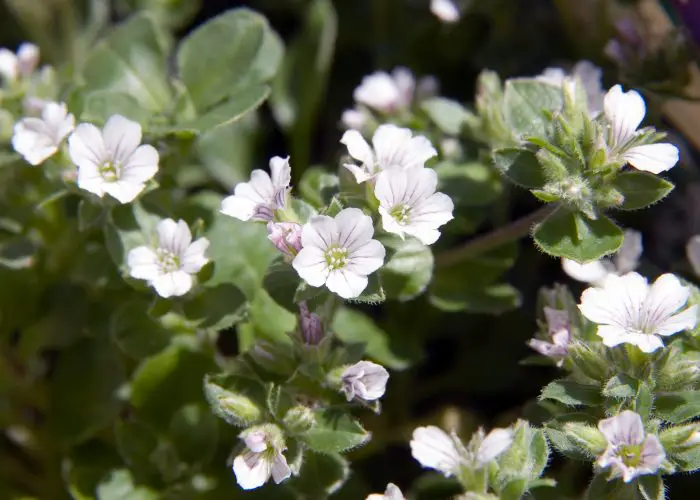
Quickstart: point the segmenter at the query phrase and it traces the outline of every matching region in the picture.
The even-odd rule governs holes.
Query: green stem
[[[443,268],[452,266],[464,260],[481,254],[528,235],[531,229],[534,224],[543,220],[548,216],[555,211],[558,205],[553,203],[544,206],[532,213],[505,226],[496,229],[482,236],[477,237],[469,241],[462,245],[439,254],[436,258],[436,268]]]

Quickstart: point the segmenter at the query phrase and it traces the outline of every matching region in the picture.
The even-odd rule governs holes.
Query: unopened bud
[[[24,43],[19,46],[17,53],[18,68],[21,75],[25,77],[31,75],[38,66],[40,55],[39,47],[30,43]]]
[[[270,221],[267,226],[268,230],[268,238],[280,252],[289,257],[294,257],[302,249],[301,238],[302,229],[301,225],[293,222],[274,222]]]
[[[656,381],[657,387],[663,391],[672,392],[684,390],[694,390],[700,380],[700,360],[698,355],[689,352],[681,353],[674,349],[672,349],[664,363],[658,369]]]
[[[205,380],[204,388],[205,396],[213,412],[218,416],[230,424],[238,426],[247,425],[259,421],[262,415],[262,411],[258,405],[249,397],[242,393],[227,389],[221,385],[217,380],[207,377]]]
[[[683,452],[689,449],[700,445],[700,424],[693,423],[691,424],[669,427],[665,429],[659,434],[659,438],[663,446],[667,453],[672,454],[675,452]]]
[[[247,353],[253,360],[257,364],[267,371],[282,375],[290,375],[297,367],[297,363],[290,353],[289,349],[285,349],[277,348],[275,345],[268,342],[261,341],[256,343]]]
[[[302,433],[307,431],[313,427],[316,423],[314,411],[307,407],[302,405],[298,405],[291,408],[284,416],[283,421],[286,427],[293,433]]]
[[[300,326],[303,340],[305,344],[314,346],[320,343],[324,336],[324,331],[321,319],[319,316],[309,310],[306,302],[302,302],[299,304],[300,312]]]
[[[582,343],[575,343],[570,345],[568,350],[569,358],[575,371],[578,371],[590,379],[601,382],[608,379],[609,375],[610,364],[606,358],[603,349],[595,344],[590,345]]]
[[[562,430],[570,440],[588,453],[596,456],[601,454],[605,449],[607,445],[607,441],[604,435],[595,427],[582,423],[572,422],[565,424]]]

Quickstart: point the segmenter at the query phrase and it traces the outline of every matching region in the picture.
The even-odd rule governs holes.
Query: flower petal
[[[630,410],[625,410],[617,415],[600,421],[598,424],[598,428],[605,437],[611,446],[629,445],[642,444],[645,434],[643,423],[640,415]]]
[[[145,185],[141,184],[136,184],[126,181],[120,181],[113,182],[105,182],[103,185],[103,189],[105,193],[109,194],[122,204],[131,202],[145,189]]]
[[[121,175],[121,179],[136,184],[142,184],[154,177],[158,170],[159,156],[158,152],[153,146],[147,145],[141,145],[134,150],[125,163]]]
[[[621,85],[616,85],[609,90],[604,99],[604,112],[606,117],[610,124],[612,133],[611,144],[612,147],[619,147],[623,145],[632,138],[644,118],[646,111],[645,103],[641,96],[634,90],[623,92]]]
[[[302,279],[312,286],[319,287],[325,284],[329,273],[328,265],[323,250],[313,246],[308,246],[301,249],[294,259],[292,265]]]
[[[273,479],[276,484],[280,483],[291,476],[291,470],[287,463],[286,459],[282,453],[278,452],[274,458],[273,462],[271,465],[271,474]]]
[[[105,148],[102,134],[98,128],[91,124],[84,123],[78,125],[70,137],[68,142],[69,146],[69,154],[73,162],[80,168],[100,167],[105,159],[107,154]]]
[[[328,289],[345,299],[355,298],[359,296],[366,287],[368,283],[367,276],[357,274],[348,269],[338,269],[329,273],[326,282]]]
[[[182,257],[182,270],[188,273],[193,274],[198,273],[210,260],[204,255],[210,244],[209,240],[205,237],[201,237],[189,245],[189,246]]]
[[[484,464],[496,458],[506,451],[513,444],[513,431],[510,429],[495,428],[485,438],[480,445],[477,451],[477,459],[480,463]]]
[[[625,152],[623,156],[626,161],[636,169],[649,172],[656,174],[669,170],[677,164],[679,160],[679,151],[677,147],[668,143],[659,143],[657,144],[652,144],[636,146]]]
[[[654,331],[655,335],[668,336],[682,331],[694,329],[698,321],[698,305],[694,305],[677,314],[671,316],[655,326]]]
[[[378,270],[383,264],[386,253],[384,246],[377,240],[372,240],[359,247],[353,248],[348,257],[347,269],[353,273],[366,276]]]
[[[152,280],[152,283],[156,291],[161,297],[166,298],[173,296],[180,296],[184,295],[192,288],[193,280],[191,275],[183,271],[177,271],[162,275]]]
[[[303,248],[310,247],[314,247],[324,251],[338,242],[339,234],[336,222],[332,217],[321,215],[311,217],[307,223],[302,228],[302,234],[301,239]]]
[[[261,454],[248,451],[243,454],[236,457],[233,463],[233,471],[240,487],[246,490],[254,489],[264,485],[271,475],[271,464],[263,458]]]
[[[643,310],[642,319],[647,331],[655,331],[656,324],[661,324],[686,304],[690,296],[690,288],[683,286],[675,275],[668,273],[658,277],[651,287],[643,304]]]
[[[142,246],[133,249],[128,253],[127,260],[130,276],[139,279],[148,280],[152,280],[158,277],[161,273],[161,269],[156,255],[152,248],[146,246]]]
[[[334,218],[338,231],[338,237],[337,242],[340,246],[349,249],[351,254],[353,250],[362,246],[372,239],[374,231],[371,217],[365,215],[360,209],[354,208],[348,208],[340,211]]]
[[[343,135],[340,142],[346,146],[350,155],[350,156],[371,168],[374,163],[374,155],[369,145],[359,132],[356,130],[348,130]]]
[[[566,258],[562,258],[562,268],[569,277],[581,282],[593,284],[602,284],[610,273],[608,269],[601,260],[592,261],[584,264],[580,264],[577,262]]]
[[[114,161],[125,165],[129,162],[129,158],[140,144],[142,139],[142,130],[140,124],[134,121],[128,119],[120,115],[113,115],[107,120],[102,133],[104,140],[104,145],[110,156]]]
[[[435,426],[429,426],[425,427],[420,427],[414,430],[410,444],[412,455],[423,467],[437,470],[448,476],[453,474],[457,471],[460,461],[460,457],[459,452],[452,437],[441,429]]]
[[[610,275],[605,282],[603,288],[589,288],[582,293],[579,309],[590,320],[599,324],[615,325],[624,328],[639,325],[639,318],[648,289],[647,280],[637,273],[629,273],[623,276]]]

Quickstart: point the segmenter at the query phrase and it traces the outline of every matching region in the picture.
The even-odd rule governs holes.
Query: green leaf
[[[182,40],[178,48],[176,59],[181,79],[184,83],[195,106],[200,112],[208,109],[244,88],[265,82],[273,76],[281,59],[282,47],[277,37],[271,30],[265,18],[251,10],[243,8],[238,8],[219,15],[199,27]]]
[[[203,286],[211,287],[224,283],[233,283],[245,294],[248,299],[252,299],[261,288],[262,282],[269,265],[278,256],[278,252],[268,239],[265,225],[248,222],[242,222],[225,215],[216,213],[213,223],[206,235],[211,244],[208,250],[208,256],[215,264],[214,272],[211,278]]]
[[[304,458],[299,476],[294,478],[289,482],[289,486],[309,499],[324,498],[334,493],[341,488],[350,475],[350,469],[348,461],[339,454],[329,454],[307,453]]]
[[[151,462],[151,456],[156,449],[159,441],[157,433],[150,427],[139,421],[124,421],[120,420],[115,423],[114,430],[115,439],[117,450],[127,465],[141,474],[154,474],[157,472]]]
[[[165,348],[171,340],[171,334],[158,323],[148,316],[146,312],[146,306],[141,300],[123,303],[113,314],[110,324],[110,334],[113,341],[118,345],[121,350],[134,359],[141,359],[155,354]]]
[[[103,90],[126,94],[136,100],[142,107],[151,112],[162,112],[171,104],[172,94],[166,73],[167,60],[169,48],[169,41],[164,34],[157,29],[151,18],[145,15],[137,15],[117,27],[102,41],[97,44],[90,52],[83,68],[83,77],[88,91]]]
[[[172,414],[187,403],[204,401],[201,386],[201,381],[206,373],[215,367],[210,356],[199,352],[187,343],[190,339],[182,338],[154,356],[144,359],[136,370],[132,380],[131,402],[137,416],[154,426],[162,427],[169,424]]]
[[[250,308],[249,317],[255,328],[255,332],[259,336],[271,341],[283,344],[287,344],[291,343],[288,333],[292,332],[296,327],[296,316],[280,305],[273,299],[269,295],[265,290],[261,290],[252,302]]]
[[[620,192],[624,197],[624,201],[618,208],[622,210],[634,210],[644,208],[661,200],[667,196],[674,188],[673,184],[656,175],[646,172],[638,172],[623,172],[618,174],[611,185]]]
[[[549,441],[556,450],[564,456],[573,460],[586,461],[590,460],[589,454],[582,450],[579,445],[565,432],[557,428],[545,427],[544,430]]]
[[[232,425],[243,427],[258,422],[263,416],[263,404],[266,400],[266,389],[257,381],[246,377],[230,374],[232,375],[207,375],[204,380],[204,391],[206,399],[215,415]]]
[[[609,474],[602,472],[595,475],[588,488],[585,494],[584,500],[633,500],[636,498],[635,491],[637,488],[636,482],[629,483],[624,483],[619,479],[609,480]]]
[[[315,410],[316,425],[308,431],[298,436],[311,450],[322,453],[341,453],[363,445],[370,439],[370,435],[359,423],[346,413],[342,411],[327,409]]]
[[[512,444],[498,459],[500,477],[509,479],[514,478],[520,478],[526,480],[525,487],[530,480],[539,479],[547,464],[549,456],[549,449],[543,431],[532,427],[525,421],[521,420],[516,424]]]
[[[124,368],[117,354],[110,344],[102,339],[87,339],[79,342],[61,352],[50,382],[49,426],[59,442],[72,444],[84,440],[112,422],[121,410],[122,404],[117,392],[125,381]]]
[[[196,323],[199,327],[220,330],[230,328],[243,319],[244,315],[243,307],[246,299],[239,289],[232,285],[223,283],[214,287],[201,287],[196,296],[184,305],[184,313],[188,320]]]
[[[299,32],[290,43],[278,75],[274,81],[271,102],[272,110],[277,121],[285,130],[291,130],[291,135],[299,140],[308,142],[310,138],[319,108],[324,98],[335,47],[338,19],[331,0],[313,0],[308,6]],[[301,157],[298,161],[306,162]]]
[[[269,95],[270,90],[267,85],[255,85],[244,88],[232,93],[228,100],[214,107],[192,120],[182,122],[172,127],[166,127],[158,131],[163,134],[185,132],[197,135],[218,127],[234,123],[242,119],[248,114],[262,105]]]
[[[462,128],[472,114],[468,111],[458,102],[448,99],[440,97],[435,97],[424,100],[421,104],[421,108],[436,125],[445,133],[449,135],[458,136],[461,134]]]
[[[496,201],[502,194],[503,186],[498,172],[488,166],[478,162],[472,162],[461,164],[456,164],[448,162],[444,162],[437,165],[435,169],[438,174],[440,190],[449,196],[457,206],[464,206],[468,207],[489,205]]]
[[[505,119],[514,133],[521,137],[530,136],[547,137],[550,120],[546,115],[546,111],[553,112],[561,110],[563,105],[562,87],[556,86],[532,79],[510,79],[505,83],[504,98],[504,108]]]
[[[643,475],[638,478],[637,482],[640,494],[644,500],[665,500],[666,496],[663,478],[659,475],[648,475]]]
[[[593,220],[578,212],[573,212],[565,208],[561,207],[542,222],[536,225],[533,232],[535,242],[540,249],[549,254],[556,257],[564,257],[580,263],[584,263],[599,259],[606,255],[616,252],[622,244],[623,238],[623,232],[615,223],[606,216],[600,215],[597,220]]]
[[[604,396],[616,398],[634,398],[637,394],[639,385],[639,381],[625,374],[621,373],[610,378],[603,388],[602,392]]]
[[[500,314],[519,307],[522,301],[519,291],[510,285],[505,283],[489,284],[480,289],[466,288],[458,291],[451,287],[431,289],[430,302],[433,306],[443,311],[450,312],[466,311],[475,313]]]
[[[172,417],[168,433],[179,458],[190,464],[207,464],[213,457],[218,442],[218,428],[216,419],[205,405],[201,404],[191,404],[181,407]]]
[[[19,235],[4,239],[0,244],[0,266],[10,269],[17,270],[31,267],[36,261],[36,254],[38,247],[35,242],[24,236]]]
[[[70,450],[70,455],[65,457],[62,464],[63,473],[69,493],[76,500],[95,500],[95,495],[98,484],[111,470],[123,465],[123,461],[115,451],[113,447],[96,440],[91,440]]]
[[[666,421],[673,423],[681,423],[696,418],[700,416],[700,392],[696,391],[680,391],[682,392],[663,393],[659,394],[655,401],[655,412],[656,416]]]
[[[87,121],[100,125],[104,125],[111,116],[118,114],[136,122],[140,123],[143,127],[147,127],[151,113],[145,108],[131,95],[127,93],[110,90],[100,90],[91,92],[85,96],[85,99],[82,112],[80,117],[82,121]]]
[[[102,221],[105,211],[102,205],[97,205],[85,199],[81,199],[78,208],[78,227],[81,232],[97,225]]]
[[[146,486],[137,486],[131,473],[128,469],[117,469],[111,471],[100,483],[97,488],[96,494],[98,499],[103,500],[158,500],[160,495]]]
[[[409,362],[393,353],[390,347],[390,340],[386,332],[379,328],[369,317],[358,311],[341,306],[335,314],[331,327],[337,338],[348,344],[360,343],[365,345],[366,354],[382,365],[397,370],[402,370],[409,366]]]
[[[542,400],[552,400],[557,401],[567,406],[597,406],[601,404],[600,387],[590,385],[586,385],[564,379],[560,379],[552,382],[543,389],[539,399]]]
[[[299,191],[305,200],[315,207],[316,209],[320,209],[328,204],[338,192],[340,182],[338,176],[327,172],[322,166],[312,166],[305,170],[298,187]]]
[[[122,271],[126,271],[127,267],[126,259],[130,250],[143,245],[152,246],[156,241],[157,237],[156,226],[162,220],[160,216],[147,211],[138,203],[119,205],[112,210],[111,223],[108,223],[103,227],[106,245],[110,255],[115,263]]]
[[[388,238],[381,241],[388,250],[388,257],[380,271],[382,285],[388,297],[405,301],[413,299],[424,292],[432,279],[434,261],[432,252],[429,247],[424,245],[414,238],[403,240],[396,238]]]
[[[511,181],[516,184],[531,189],[541,188],[546,182],[543,170],[535,154],[527,149],[513,148],[496,149],[492,153],[492,157],[494,164],[499,171]]]

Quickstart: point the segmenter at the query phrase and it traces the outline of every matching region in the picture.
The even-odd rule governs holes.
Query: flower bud
[[[293,433],[302,433],[307,431],[313,427],[316,423],[314,411],[307,407],[302,405],[298,405],[291,408],[284,416],[283,421],[286,427]]]
[[[607,441],[604,435],[595,427],[583,423],[575,422],[570,422],[565,424],[562,430],[570,440],[589,453],[593,455],[600,455],[606,449]]]
[[[300,326],[303,340],[306,345],[316,346],[320,343],[324,336],[324,331],[321,319],[317,314],[310,312],[305,301],[299,304],[300,312]]]
[[[255,401],[241,392],[230,390],[213,378],[207,377],[205,381],[204,388],[205,396],[213,412],[218,416],[230,424],[238,426],[247,425],[259,421],[262,416],[262,411]]]
[[[694,448],[700,446],[700,424],[695,423],[677,426],[666,428],[658,435],[664,449],[670,454],[687,451],[690,448]]]
[[[301,240],[301,235],[302,229],[301,225],[293,222],[274,222],[270,221],[267,226],[268,230],[268,238],[280,252],[289,257],[293,257],[302,249]]]
[[[575,343],[570,345],[568,350],[569,358],[575,371],[579,371],[588,378],[601,382],[609,378],[610,365],[604,353],[604,348],[598,344],[593,344]]]
[[[256,363],[266,370],[273,373],[283,375],[291,375],[297,367],[297,363],[291,354],[288,349],[282,349],[277,347],[273,344],[268,342],[261,341],[256,343],[247,353],[253,360]]]
[[[366,401],[372,401],[381,398],[385,392],[389,374],[385,368],[378,364],[367,361],[361,361],[344,369],[342,376],[342,386],[341,391],[345,393],[347,400],[351,401],[355,398]]]
[[[25,77],[31,75],[38,66],[40,55],[39,47],[30,43],[24,43],[19,46],[17,53],[18,68],[21,75]]]
[[[667,358],[665,358],[661,366],[657,366],[656,381],[657,387],[661,390],[671,392],[685,390],[694,390],[700,380],[700,357],[695,353],[688,352],[683,353],[672,347]]]

